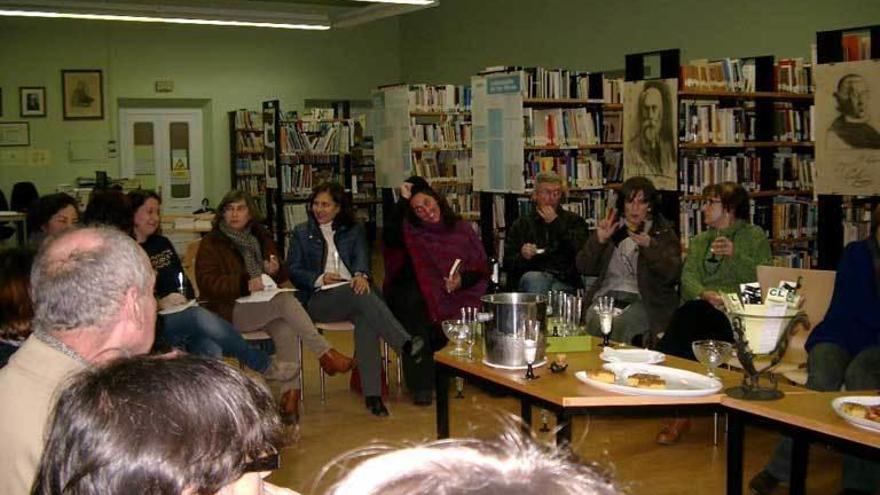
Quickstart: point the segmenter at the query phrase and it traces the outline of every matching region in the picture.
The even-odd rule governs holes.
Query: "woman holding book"
[[[769,241],[761,228],[748,223],[749,203],[748,193],[737,182],[725,182],[706,186],[703,191],[702,214],[708,229],[691,239],[681,278],[681,294],[684,304],[677,309],[658,347],[661,352],[696,361],[692,348],[693,341],[708,339],[733,342],[732,328],[723,310],[723,294],[728,293],[739,293],[740,284],[757,281],[757,265],[771,264],[772,259]],[[690,427],[690,419],[678,418],[663,427],[657,437],[657,442],[666,445],[675,444]]]
[[[315,321],[353,321],[355,328],[354,335],[359,374],[367,408],[376,416],[387,416],[388,412],[381,399],[381,371],[379,336],[389,343],[398,353],[419,359],[424,343],[420,337],[411,337],[371,287],[370,278],[370,256],[363,226],[356,222],[350,200],[342,186],[335,182],[326,182],[314,188],[309,199],[309,220],[295,227],[288,255],[289,274],[305,304],[309,314]]]
[[[384,228],[386,272],[385,293],[389,306],[397,318],[412,335],[419,336],[431,345],[424,345],[420,359],[405,355],[403,359],[407,386],[412,392],[415,405],[431,405],[434,385],[434,371],[433,352],[447,343],[440,329],[442,320],[459,318],[463,307],[480,307],[480,297],[487,291],[489,272],[485,252],[472,226],[453,212],[444,198],[432,189],[425,180],[419,177],[410,177],[400,188],[400,198]],[[461,260],[456,271],[449,272],[457,260]]]
[[[271,336],[275,345],[277,360],[280,366],[302,372],[295,338],[300,337],[307,348],[319,357],[321,367],[330,375],[351,370],[352,360],[336,351],[317,330],[305,310],[290,292],[267,293],[265,284],[271,282],[280,286],[290,285],[286,270],[281,270],[278,250],[269,233],[260,225],[259,211],[250,195],[243,191],[233,190],[226,194],[218,207],[218,213],[213,222],[214,228],[200,243],[196,259],[196,277],[201,297],[206,298],[205,306],[229,321],[242,332],[263,330]],[[282,417],[289,423],[296,423],[301,391],[297,380],[283,384],[281,401]],[[254,294],[272,297],[262,302],[244,302],[237,299]]]

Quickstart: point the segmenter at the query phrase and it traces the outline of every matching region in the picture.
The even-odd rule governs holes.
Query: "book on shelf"
[[[791,197],[774,197],[773,206],[772,239],[780,240],[806,238],[816,237],[818,229],[818,207],[814,202]]]
[[[603,113],[602,124],[602,143],[622,143],[622,127],[623,117],[621,111],[607,111]]]
[[[525,107],[523,112],[526,146],[552,146],[573,147],[595,145],[600,144],[600,112],[592,112],[583,107],[567,109],[558,108],[552,109],[540,109]]]
[[[816,268],[818,264],[818,255],[816,249],[784,249],[780,250],[775,250],[772,254],[772,266],[795,268],[802,268],[809,269]]]
[[[445,84],[446,85],[436,85],[421,84],[409,86],[409,107],[412,112],[453,112],[470,110],[472,97],[470,86]]]
[[[787,150],[780,150],[773,154],[773,165],[775,184],[775,189],[786,190],[812,190],[814,185],[815,169],[815,159],[811,154],[797,153]]]
[[[569,188],[576,189],[585,189],[602,188],[605,184],[620,182],[622,178],[622,152],[618,150],[603,150],[599,152],[588,152],[573,150],[565,150],[554,154],[545,154],[537,152],[527,152],[524,162],[523,173],[526,189],[532,189],[537,175],[543,172],[552,172],[560,176],[565,181]]]
[[[262,130],[263,126],[263,119],[262,112],[258,111],[250,111],[242,109],[243,110],[235,110],[234,127],[237,130],[252,130],[250,131]]]
[[[698,59],[681,66],[681,73],[682,87],[686,89],[706,91],[755,92],[755,64],[753,59],[738,59],[726,58],[717,60]]]
[[[243,132],[237,132],[235,136],[236,140],[236,151],[239,153],[251,153],[255,154],[262,153],[264,149],[263,135],[250,131],[245,131]]]
[[[876,205],[875,200],[871,201],[851,201],[846,202],[842,205],[842,209],[843,216],[842,220],[843,226],[843,246],[855,241],[866,239],[872,235],[871,229],[873,210]]]
[[[606,215],[609,208],[615,207],[619,193],[615,190],[607,189],[601,189],[582,192],[578,193],[577,197],[571,196],[568,199],[561,203],[561,207],[584,218],[587,225],[590,230],[595,229],[598,222]]]
[[[815,85],[812,67],[810,63],[805,63],[803,58],[793,58],[779,59],[775,65],[775,69],[776,91],[783,92],[801,94],[811,94],[815,92]]]
[[[259,155],[254,155],[252,156],[241,156],[235,157],[236,173],[238,175],[245,175],[264,174],[266,169],[266,161],[264,157]]]
[[[519,73],[523,98],[546,99],[566,99],[589,100],[596,103],[605,103],[618,104],[622,102],[622,94],[623,78],[607,78],[604,74],[564,69],[548,69],[541,67],[522,68],[518,67],[495,67],[493,72],[512,72]],[[598,87],[590,87],[597,83]]]
[[[871,59],[871,39],[869,30],[862,30],[858,31],[848,32],[842,34],[841,41],[843,49],[843,61],[855,61]]]
[[[412,117],[410,127],[410,145],[415,148],[428,148],[457,149],[470,148],[472,143],[471,132],[472,126],[470,121],[454,119],[447,119],[439,123],[419,123],[416,117]]]
[[[709,185],[727,181],[738,182],[748,191],[760,191],[761,179],[761,157],[753,152],[741,153],[734,155],[723,155],[680,152],[679,161],[679,190],[686,194],[701,194],[704,188]]]
[[[686,143],[721,144],[732,144],[755,139],[755,113],[753,104],[738,106],[724,106],[719,101],[682,99],[679,103],[679,114],[680,142]]]
[[[284,220],[288,231],[292,231],[295,226],[308,221],[307,205],[304,203],[287,203],[283,205]]]
[[[814,113],[814,108],[812,105],[807,108],[795,108],[791,102],[778,102],[774,104],[774,128],[773,137],[774,141],[787,142],[793,142],[814,141],[813,119]]]
[[[343,154],[350,153],[354,140],[354,126],[348,121],[312,121],[299,120],[291,122],[287,122],[279,128],[279,139],[282,155],[290,155],[298,153],[336,153]]]
[[[304,197],[311,193],[312,188],[316,185],[326,182],[339,181],[339,172],[332,167],[325,167],[314,164],[306,163],[296,163],[281,167],[281,192],[285,194],[291,194]]]

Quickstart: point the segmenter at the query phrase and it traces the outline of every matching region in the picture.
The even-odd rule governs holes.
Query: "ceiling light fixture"
[[[436,2],[433,0],[356,0],[354,1],[377,3],[397,4],[418,5],[430,5]]]
[[[329,30],[330,26],[326,24],[307,24],[233,20],[176,17],[165,17],[134,15],[99,14],[55,12],[43,11],[19,10],[0,9],[0,16],[15,17],[60,18],[136,22],[208,25],[221,26],[254,27],[282,29],[313,30]]]

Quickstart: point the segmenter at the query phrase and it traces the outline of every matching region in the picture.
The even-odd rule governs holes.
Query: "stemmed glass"
[[[441,327],[446,337],[455,344],[452,351],[450,351],[450,355],[464,358],[468,357],[468,352],[465,350],[464,345],[467,339],[467,335],[470,331],[469,326],[461,320],[445,320],[441,323]]]
[[[726,362],[732,356],[733,347],[731,343],[723,341],[713,340],[700,340],[692,343],[692,349],[695,356],[699,362],[707,367],[708,371],[707,376],[711,378],[718,378],[714,371],[720,365]]]
[[[610,336],[612,329],[614,306],[614,298],[611,296],[601,296],[597,298],[595,308],[600,320],[600,327],[603,334],[603,347],[607,347],[610,346]]]
[[[523,349],[524,359],[527,365],[527,369],[525,379],[532,380],[539,378],[534,374],[533,365],[537,358],[538,342],[540,335],[540,322],[535,320],[526,320],[522,322],[523,330],[522,334],[523,340]]]

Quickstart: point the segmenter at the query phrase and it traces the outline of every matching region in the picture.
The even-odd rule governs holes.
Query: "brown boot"
[[[282,421],[286,425],[294,425],[298,423],[298,416],[301,397],[301,391],[297,389],[293,389],[286,392],[282,395],[280,400],[279,411]]]
[[[343,355],[334,349],[331,348],[318,359],[321,367],[326,374],[332,376],[338,373],[344,373],[350,371],[354,364],[353,360]]]
[[[677,443],[683,435],[687,433],[691,426],[691,420],[688,418],[675,418],[664,426],[657,435],[656,440],[657,443],[663,445],[673,445]]]

